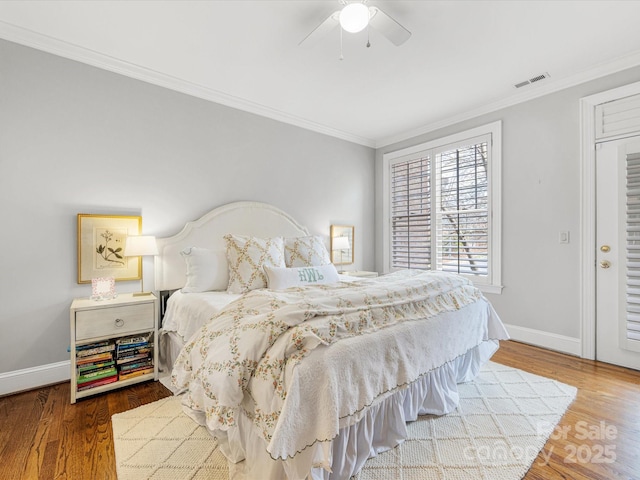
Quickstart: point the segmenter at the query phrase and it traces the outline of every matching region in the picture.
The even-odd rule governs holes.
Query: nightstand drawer
[[[154,307],[153,303],[144,303],[146,304],[129,305],[107,308],[102,308],[76,312],[76,341],[80,341],[91,338],[114,335],[116,336],[128,332],[146,329],[154,330]]]

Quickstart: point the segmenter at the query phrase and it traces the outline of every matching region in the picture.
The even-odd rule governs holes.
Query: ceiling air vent
[[[517,88],[520,88],[545,79],[550,77],[550,76],[547,72],[540,74],[533,77],[527,80],[518,83],[514,85],[516,89]]]

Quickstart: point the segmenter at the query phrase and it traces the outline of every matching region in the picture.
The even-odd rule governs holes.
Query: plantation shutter
[[[486,276],[488,272],[488,170],[487,166],[488,156],[488,141],[442,152],[436,156],[436,166],[438,173],[437,190],[437,246],[438,270],[465,274]]]
[[[391,267],[405,269],[431,269],[431,207],[430,158],[426,156],[416,159],[392,164],[390,177],[391,183]]]
[[[620,135],[626,135],[640,131],[640,94],[597,105],[595,109],[596,121],[595,129],[596,139],[599,140]]]
[[[640,340],[640,154],[636,153],[627,156],[626,161],[626,275],[627,297],[627,339]]]

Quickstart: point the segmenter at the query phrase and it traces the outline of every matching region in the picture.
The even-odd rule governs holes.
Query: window
[[[406,268],[447,271],[466,275],[486,292],[500,293],[500,144],[500,122],[493,124],[442,139],[384,155],[385,179],[385,217],[388,221],[385,233],[385,272]]]

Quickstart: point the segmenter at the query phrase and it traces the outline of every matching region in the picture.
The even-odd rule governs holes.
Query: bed
[[[323,259],[317,259],[316,276],[328,279],[317,284],[296,284],[291,288],[256,288],[233,292],[233,259],[224,264],[231,234],[241,237],[291,240],[317,238],[287,214],[270,205],[252,202],[237,202],[213,210],[172,237],[157,240],[160,254],[155,263],[156,290],[174,292],[167,302],[161,332],[161,358],[188,415],[215,435],[229,464],[231,479],[347,479],[358,472],[368,458],[398,445],[406,436],[406,423],[424,414],[444,415],[458,406],[457,383],[471,380],[508,334],[489,302],[464,278],[449,274],[411,271],[397,272],[374,279],[335,278]],[[199,249],[207,249],[209,269],[221,269],[219,278],[208,280],[218,291],[194,289],[191,263]],[[284,269],[265,267],[268,287],[308,267],[293,264]],[[232,292],[221,289],[227,281]]]

